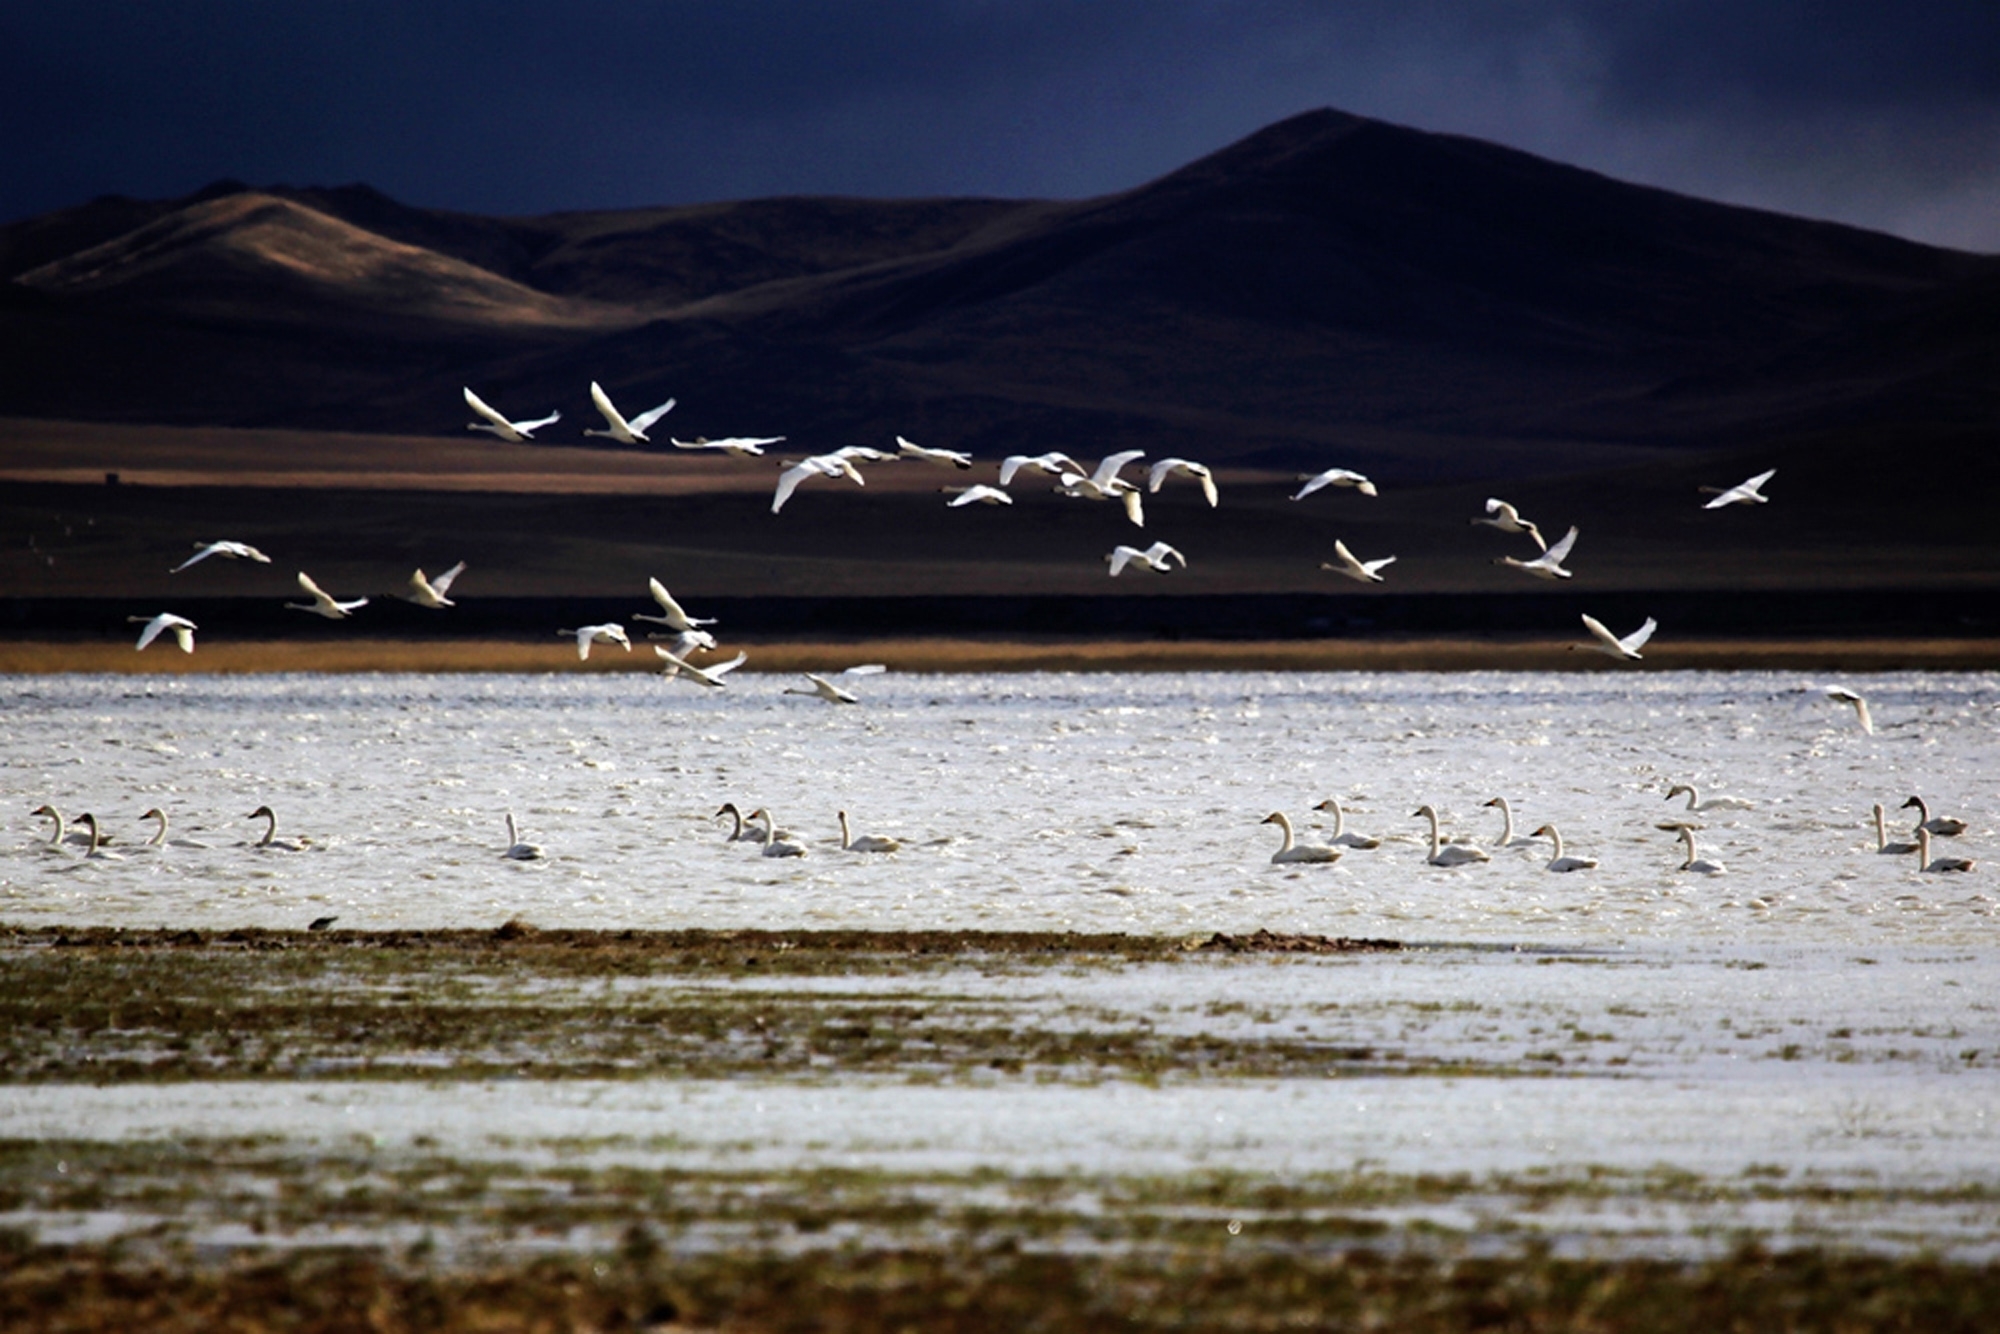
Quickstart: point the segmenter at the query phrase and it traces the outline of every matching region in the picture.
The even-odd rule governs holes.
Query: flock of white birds
[[[1061,451],[1008,456],[999,463],[997,483],[944,487],[948,507],[1013,504],[1008,488],[1029,474],[1055,480],[1055,491],[1072,498],[1118,502],[1133,525],[1144,527],[1144,499],[1178,476],[1198,483],[1210,508],[1221,502],[1214,474],[1206,465],[1180,457],[1164,458],[1144,468],[1144,486],[1121,475],[1144,458],[1144,450],[1126,450],[1107,456],[1091,469]],[[697,665],[691,655],[719,650],[708,619],[691,616],[656,577],[648,587],[660,614],[637,613],[632,617],[664,628],[647,634],[665,677],[717,689],[748,655]],[[770,510],[779,514],[801,485],[819,477],[866,485],[860,465],[912,460],[964,472],[976,465],[964,452],[920,446],[899,435],[894,454],[859,444],[782,463]],[[1536,557],[1498,556],[1494,561],[1549,582],[1573,577],[1565,564],[1579,537],[1574,525],[1552,544],[1514,505],[1494,497],[1471,523],[1532,540]],[[1904,804],[1920,811],[1912,843],[1889,841],[1882,806],[1874,807],[1879,852],[1917,856],[1924,871],[1969,871],[1971,859],[1932,856],[1931,837],[1963,833],[1963,821],[1932,816],[1919,796]],[[1301,844],[1283,811],[1265,817],[1283,834],[1274,864],[1331,864],[1349,850],[1377,848],[1383,840],[1344,832],[1339,804],[1330,798],[1314,809],[1331,812],[1335,831],[1329,844]],[[583,434],[627,444],[651,444],[648,431],[676,405],[673,398],[632,417],[624,416],[597,382],[590,383],[590,397],[607,425]],[[758,843],[765,857],[801,856],[806,850],[761,808],[745,815],[727,803],[716,815],[734,818],[730,840]],[[1497,848],[1519,848],[1547,838],[1552,873],[1593,869],[1595,860],[1565,855],[1560,830],[1548,823],[1518,838],[1506,798],[1493,798],[1505,821]],[[1430,865],[1464,867],[1490,861],[1490,854],[1470,841],[1444,839],[1435,809],[1425,804],[1411,816],[1428,824]],[[1143,548],[1119,543],[1104,559],[1113,578],[1132,566],[1162,573],[1188,566],[1185,554],[1162,540]],[[481,418],[467,426],[516,443],[561,419],[559,410],[533,420],[508,419],[467,388],[464,401]],[[1652,617],[1623,637],[1586,613],[1581,618],[1592,642],[1576,645],[1635,662],[1658,626]],[[850,706],[860,700],[846,685],[886,668],[868,663],[837,673],[804,673],[809,687],[782,692]],[[406,600],[431,609],[452,608],[449,590],[467,566],[462,561],[435,578],[418,569],[410,576]],[[1337,467],[1299,478],[1293,502],[1333,487],[1375,497],[1377,484],[1359,472]],[[369,598],[336,599],[301,570],[296,581],[311,601],[284,606],[341,621],[368,603]],[[755,460],[785,437],[739,437],[686,441],[670,438],[673,447]],[[1363,561],[1336,539],[1333,561],[1320,568],[1363,583],[1382,583],[1395,555]],[[1706,509],[1769,503],[1761,488],[1776,474],[1772,468],[1729,488],[1703,487]],[[145,623],[136,645],[142,651],[170,630],[183,652],[193,653],[195,623],[171,612],[128,620]],[[624,624],[607,622],[559,630],[586,660],[595,645],[634,646]],[[244,542],[224,540],[202,543],[172,574],[215,556],[269,564],[270,557]],[[1716,875],[1726,868],[1698,854],[1694,834],[1702,826],[1683,818],[1660,825],[1679,834],[1685,850],[1682,871]],[[72,839],[99,853],[95,818],[80,815],[72,832],[52,806],[35,812],[56,822],[51,847]],[[841,812],[842,848],[854,852],[893,852],[895,839],[852,836]],[[507,859],[539,860],[543,849],[520,840],[512,813],[507,814]],[[1825,693],[1854,708],[1861,729],[1874,732],[1866,699],[1838,685]],[[1700,799],[1692,788],[1676,784],[1668,798],[1688,795],[1686,813],[1719,808],[1735,798]],[[276,818],[266,806],[250,816],[270,821],[258,848],[296,848],[275,837]],[[154,810],[160,827],[151,844],[166,842],[167,817]]]

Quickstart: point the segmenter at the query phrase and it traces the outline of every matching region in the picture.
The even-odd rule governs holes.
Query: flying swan
[[[448,596],[449,589],[457,578],[467,567],[466,562],[461,561],[434,579],[428,578],[420,567],[415,570],[409,581],[410,591],[406,599],[419,606],[434,609],[448,608],[456,605]]]
[[[1586,645],[1571,645],[1572,648],[1593,649],[1618,659],[1637,661],[1643,659],[1640,650],[1657,630],[1657,621],[1650,616],[1637,630],[1622,638],[1616,636],[1601,622],[1586,613],[1581,615],[1581,620],[1596,642]]]
[[[1556,544],[1545,549],[1542,555],[1531,560],[1524,561],[1511,556],[1502,556],[1494,559],[1495,564],[1512,566],[1538,578],[1551,580],[1572,578],[1572,572],[1562,567],[1562,563],[1574,545],[1579,530],[1573,525]]]
[[[622,625],[617,623],[602,623],[573,629],[559,628],[556,633],[563,636],[573,636],[579,660],[587,660],[593,643],[617,644],[629,653],[631,649],[630,641]]]
[[[192,654],[194,647],[193,636],[197,627],[192,621],[172,613],[164,612],[150,618],[142,616],[127,616],[128,622],[137,623],[143,622],[145,627],[141,632],[136,645],[137,650],[144,650],[161,634],[168,630],[172,631],[179,646],[184,653]]]
[[[1364,562],[1354,556],[1341,540],[1336,539],[1334,547],[1339,564],[1322,562],[1320,570],[1334,572],[1359,582],[1370,583],[1380,583],[1385,581],[1380,571],[1398,558],[1394,555],[1376,560]]]
[[[1760,488],[1774,476],[1776,469],[1769,469],[1731,488],[1703,487],[1698,489],[1703,493],[1715,496],[1702,507],[1711,510],[1734,504],[1768,504],[1768,497],[1761,494]]]
[[[234,559],[248,559],[258,563],[271,564],[270,558],[254,547],[240,542],[223,540],[204,544],[199,542],[195,544],[198,549],[195,555],[169,571],[170,575],[178,573],[212,556],[221,556]]]
[[[590,393],[594,404],[607,423],[607,430],[584,429],[583,436],[606,438],[625,444],[650,443],[645,431],[677,405],[674,397],[628,420],[615,407],[606,393],[596,381],[590,383]]]
[[[284,603],[285,608],[310,612],[332,620],[347,619],[356,610],[368,604],[369,599],[365,597],[344,602],[336,600],[319,587],[304,571],[297,573],[298,586],[314,600],[309,604]]]
[[[560,411],[552,411],[547,417],[530,421],[511,421],[483,401],[469,388],[463,388],[465,403],[485,421],[468,423],[466,429],[487,432],[503,440],[518,442],[531,439],[535,430],[560,420]]]
[[[1515,506],[1496,498],[1490,498],[1485,502],[1486,516],[1471,518],[1470,523],[1476,526],[1490,526],[1500,531],[1512,534],[1525,533],[1530,536],[1540,550],[1546,550],[1547,545],[1537,525],[1521,517]]]

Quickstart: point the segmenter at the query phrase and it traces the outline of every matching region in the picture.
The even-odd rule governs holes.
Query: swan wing
[[[1028,463],[1028,457],[1023,455],[1007,456],[1001,463],[998,479],[999,485],[1003,487],[1008,486],[1021,467]]]
[[[1618,639],[1608,628],[1595,618],[1586,613],[1581,618],[1586,629],[1604,650],[1623,657],[1623,648]]]
[[[194,648],[194,641],[193,637],[196,627],[193,623],[178,617],[172,617],[168,623],[174,634],[179,647],[184,653],[191,654]]]
[[[1625,638],[1616,641],[1619,647],[1626,653],[1635,658],[1639,656],[1638,650],[1644,646],[1652,636],[1657,628],[1656,618],[1648,617],[1641,627]]]
[[[1115,547],[1106,558],[1109,564],[1109,575],[1116,578],[1133,559],[1144,559],[1144,554],[1136,549],[1122,544]]]
[[[429,581],[432,588],[441,597],[445,596],[454,582],[467,568],[467,563],[461,560],[451,568],[435,578]]]
[[[633,426],[620,414],[598,382],[592,381],[590,385],[590,395],[594,404],[610,428],[610,432],[614,437],[623,438],[633,434]]]
[[[1193,465],[1198,469],[1195,473],[1208,504],[1213,508],[1219,506],[1219,493],[1211,471],[1205,466]]]
[[[1147,473],[1147,490],[1151,493],[1157,494],[1170,474],[1177,468],[1181,467],[1184,461],[1177,458],[1165,458],[1149,466]]]
[[[1099,486],[1108,488],[1124,466],[1144,456],[1145,450],[1129,450],[1115,453],[1102,459],[1090,479]]]
[[[719,685],[719,678],[744,665],[747,661],[747,652],[739,651],[737,655],[731,659],[724,662],[709,665],[702,670],[712,678],[716,678]]]
[[[1578,527],[1571,526],[1563,538],[1545,550],[1543,557],[1539,559],[1549,565],[1556,565],[1565,559],[1576,542],[1578,535]]]
[[[1129,487],[1121,492],[1120,497],[1127,517],[1135,526],[1144,527],[1144,518],[1142,492],[1136,487]]]
[[[469,408],[483,418],[494,427],[511,436],[517,433],[514,424],[486,403],[467,386],[463,391],[464,400]]]
[[[1184,570],[1187,563],[1184,555],[1162,540],[1151,545],[1144,554],[1148,562],[1159,569],[1166,569],[1168,562],[1177,561]]]
[[[143,651],[162,633],[167,629],[170,623],[170,618],[168,614],[163,613],[148,620],[141,632],[136,645],[137,650]],[[129,618],[133,620],[141,620],[146,618]]]
[[[687,628],[691,625],[683,609],[656,577],[649,577],[649,593],[666,614],[666,622],[670,627],[678,630]]]
[[[1294,501],[1300,500],[1324,488],[1332,483],[1335,474],[1341,470],[1336,469],[1316,475],[1299,479],[1303,484],[1290,498]]]
[[[643,433],[674,408],[678,402],[675,398],[670,398],[664,402],[640,414],[629,421],[629,427],[634,434],[643,438]]]
[[[550,414],[543,418],[515,423],[515,428],[523,437],[532,437],[532,433],[539,428],[553,424],[561,419],[561,414],[559,410],[553,410]]]
[[[301,571],[297,573],[297,585],[317,603],[329,606],[334,605],[333,600],[329,595],[325,593],[307,573]]]
[[[865,676],[883,674],[888,670],[886,664],[876,663],[855,665],[844,669],[837,675],[844,676]]]
[[[780,475],[774,494],[771,510],[774,514],[779,513],[801,482],[810,476],[819,474],[819,468],[814,460],[807,460],[784,470]]]
[[[205,544],[196,543],[198,549],[194,555],[169,571],[169,573],[178,573],[204,560],[210,556],[222,552],[225,548],[225,544],[221,542]]]

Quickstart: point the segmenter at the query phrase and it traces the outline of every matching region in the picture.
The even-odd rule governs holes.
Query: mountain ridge
[[[486,386],[510,401],[578,404],[582,385],[680,400],[674,434],[774,433],[831,444],[908,433],[980,452],[1137,447],[1272,466],[1313,465],[1367,439],[1430,440],[1407,463],[1433,476],[1485,439],[1542,441],[1547,467],[1571,467],[1597,443],[1708,449],[1859,423],[1883,429],[2000,424],[2000,260],[1640,187],[1474,139],[1426,133],[1325,109],[1286,119],[1134,189],[1083,201],[783,199],[494,219],[405,206],[366,186],[253,189],[225,181],[182,201],[102,200],[1,228],[0,414],[452,433],[458,385]],[[182,246],[177,272],[146,245],[234,215],[239,225]],[[199,382],[220,365],[236,384],[229,395]],[[1404,462],[1381,448],[1367,456],[1392,472]]]

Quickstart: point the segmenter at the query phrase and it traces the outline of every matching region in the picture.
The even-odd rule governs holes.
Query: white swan
[[[1315,805],[1313,809],[1330,812],[1334,822],[1334,831],[1329,841],[1329,845],[1360,849],[1372,849],[1380,847],[1382,842],[1380,838],[1344,832],[1344,814],[1336,798],[1330,797]]]
[[[1102,501],[1115,499],[1121,502],[1130,521],[1136,526],[1144,527],[1142,489],[1117,475],[1123,467],[1144,456],[1144,450],[1126,450],[1105,457],[1091,475],[1085,476],[1081,470],[1061,474],[1058,479],[1060,491],[1067,496]]]
[[[1704,812],[1720,810],[1745,810],[1754,809],[1754,802],[1734,796],[1714,796],[1703,798],[1693,784],[1680,783],[1670,786],[1665,799],[1669,801],[1682,794],[1687,797],[1687,803],[1683,809],[1693,812]]]
[[[1704,486],[1698,489],[1703,493],[1713,495],[1713,499],[1704,504],[1703,509],[1716,509],[1733,504],[1768,504],[1768,497],[1762,495],[1760,489],[1775,473],[1775,468],[1759,474],[1733,487],[1721,488]]]
[[[1342,850],[1327,846],[1295,843],[1294,829],[1288,817],[1282,812],[1273,812],[1259,823],[1276,823],[1283,834],[1282,847],[1270,857],[1271,864],[1327,864],[1337,861],[1342,855]]]
[[[1875,729],[1867,700],[1857,692],[1842,686],[1832,686],[1825,690],[1826,696],[1833,700],[1849,704],[1854,708],[1859,725],[1864,733],[1872,735]]]
[[[763,828],[761,832],[762,855],[768,857],[799,857],[807,855],[807,849],[801,844],[792,841],[785,835],[776,830],[773,818],[767,809],[759,808],[745,818],[749,821],[763,820]]]
[[[91,836],[69,828],[63,816],[52,804],[44,803],[32,812],[32,816],[49,818],[53,823],[52,833],[44,846],[50,849],[58,849],[65,843],[80,846],[88,844]]]
[[[902,844],[897,840],[887,836],[865,835],[857,839],[851,836],[847,813],[843,810],[837,813],[841,831],[841,850],[859,853],[892,853],[898,851]]]
[[[1885,810],[1881,803],[1875,803],[1872,808],[1873,820],[1878,843],[1877,850],[1878,854],[1906,856],[1919,850],[1919,843],[1891,842],[1887,837]]]
[[[484,402],[469,387],[462,390],[466,404],[485,421],[468,423],[466,429],[487,432],[503,440],[518,442],[531,439],[535,430],[561,420],[559,409],[538,420],[512,421]]]
[[[87,858],[103,860],[122,860],[119,854],[107,851],[102,846],[105,841],[101,838],[98,823],[94,814],[88,812],[77,815],[75,823],[88,829],[86,849],[83,855]]]
[[[1442,867],[1455,867],[1469,864],[1489,862],[1491,858],[1485,851],[1465,844],[1444,844],[1440,836],[1438,814],[1430,804],[1424,804],[1411,817],[1427,819],[1429,830],[1429,842],[1428,863]]]
[[[1918,811],[1918,828],[1940,836],[1957,836],[1963,834],[1969,826],[1964,820],[1953,817],[1931,817],[1927,803],[1922,797],[1913,795],[1903,805],[1904,810],[1914,806]]]
[[[700,627],[717,623],[716,618],[696,618],[689,615],[656,577],[649,577],[648,584],[650,594],[664,614],[656,616],[645,613],[635,613],[631,619],[659,624],[679,633],[699,632]],[[709,648],[716,647],[713,638],[704,634],[701,638],[707,641],[699,646]]]
[[[1573,525],[1561,540],[1546,549],[1536,558],[1524,561],[1511,556],[1496,557],[1492,563],[1511,566],[1539,578],[1551,580],[1572,578],[1572,572],[1563,568],[1561,563],[1567,556],[1574,545],[1578,535],[1578,529]]]
[[[617,623],[602,623],[573,629],[559,628],[556,634],[574,637],[578,659],[587,660],[593,643],[617,644],[629,653],[631,649],[630,641],[622,625]]]
[[[1637,630],[1622,638],[1616,636],[1602,623],[1585,612],[1580,618],[1596,642],[1588,645],[1571,645],[1572,648],[1594,649],[1618,659],[1638,661],[1642,658],[1640,651],[1657,629],[1657,621],[1650,616]]]
[[[144,812],[140,818],[157,820],[159,828],[144,846],[157,848],[163,846],[168,846],[191,849],[208,849],[210,845],[199,841],[181,838],[169,839],[169,818],[162,809],[156,807]]]
[[[1193,478],[1198,482],[1209,505],[1213,508],[1219,506],[1219,496],[1211,469],[1200,463],[1176,457],[1170,457],[1154,462],[1148,469],[1147,491],[1156,495],[1169,476],[1184,476]]]
[[[837,685],[826,676],[810,672],[802,673],[811,684],[810,690],[787,687],[780,693],[818,698],[832,704],[858,704],[859,697]],[[880,674],[887,670],[883,664],[864,664],[846,669],[833,675],[844,678]]]
[[[747,653],[740,651],[733,659],[700,667],[660,645],[654,645],[654,653],[665,662],[660,674],[667,679],[685,678],[697,684],[712,688],[721,688],[725,685],[724,676],[747,662]]]
[[[946,505],[952,508],[964,507],[976,503],[991,505],[1012,505],[1013,499],[1007,492],[985,484],[975,484],[970,486],[941,488],[941,492],[954,496]]]
[[[645,431],[677,405],[674,397],[628,420],[615,407],[606,393],[596,381],[590,383],[590,393],[594,404],[606,421],[608,430],[586,428],[583,433],[586,437],[608,438],[625,444],[650,443]]]
[[[1678,869],[1685,872],[1713,875],[1726,873],[1726,867],[1720,862],[1703,859],[1698,856],[1694,835],[1694,826],[1682,824],[1678,830],[1686,855]]]
[[[1121,544],[1103,558],[1109,563],[1109,574],[1116,578],[1128,564],[1136,563],[1145,568],[1164,573],[1169,572],[1176,560],[1184,570],[1187,564],[1184,555],[1164,541],[1160,541],[1143,550]]]
[[[1476,517],[1470,520],[1471,525],[1493,527],[1500,531],[1512,534],[1525,533],[1530,536],[1540,550],[1546,551],[1547,544],[1537,525],[1521,517],[1515,507],[1507,502],[1490,497],[1485,503],[1486,517]]]
[[[506,859],[520,861],[539,860],[545,858],[542,846],[522,841],[519,837],[515,817],[509,810],[505,815],[508,845],[500,856]]]
[[[1924,872],[1969,872],[1975,868],[1976,862],[1971,859],[1955,857],[1941,857],[1933,859],[1931,855],[1931,831],[1920,826],[1917,831],[1919,864]]]
[[[127,616],[128,622],[137,623],[143,622],[145,627],[141,632],[135,649],[143,651],[162,633],[168,630],[172,631],[179,646],[184,653],[192,654],[194,647],[193,636],[197,626],[190,620],[172,613],[164,612],[150,618],[142,616]]]
[[[973,465],[973,458],[967,453],[939,448],[929,448],[917,445],[898,434],[895,438],[898,448],[898,456],[958,470],[969,470]]]
[[[719,819],[726,815],[732,819],[733,825],[731,832],[725,837],[725,841],[732,842],[757,841],[758,836],[756,831],[747,829],[740,809],[732,802],[725,802],[711,819]]]
[[[253,819],[263,818],[267,820],[267,829],[254,846],[258,848],[285,851],[301,851],[309,847],[310,839],[281,839],[276,837],[276,816],[268,804],[259,807],[244,818]]]
[[[258,563],[271,564],[270,558],[255,547],[236,541],[223,540],[206,543],[194,543],[198,549],[195,555],[169,571],[170,575],[178,573],[212,556],[221,556],[233,559],[248,559]]]
[[[1358,582],[1379,583],[1386,581],[1379,571],[1398,559],[1394,555],[1376,560],[1364,562],[1355,557],[1342,541],[1337,539],[1333,547],[1339,564],[1322,562],[1319,569],[1341,574]]]
[[[1303,485],[1289,499],[1298,501],[1328,486],[1351,487],[1363,495],[1373,497],[1379,494],[1376,485],[1364,475],[1351,470],[1335,467],[1314,475],[1299,475],[1298,479]]]
[[[1085,471],[1081,464],[1066,454],[1056,451],[1050,451],[1036,456],[1016,455],[1006,457],[1001,463],[998,478],[999,486],[1008,487],[1020,469],[1027,468],[1051,476],[1060,477],[1070,473],[1083,474]]]
[[[448,596],[449,589],[458,577],[467,567],[466,562],[462,560],[434,579],[427,577],[421,568],[416,569],[410,579],[407,600],[419,606],[434,609],[450,608],[456,605]]]
[[[1487,807],[1496,807],[1501,811],[1503,818],[1503,831],[1493,845],[1498,848],[1519,848],[1535,846],[1533,837],[1516,837],[1514,818],[1509,801],[1503,796],[1496,796],[1481,804]]]
[[[304,571],[297,573],[297,581],[300,588],[314,600],[311,604],[284,603],[285,608],[310,612],[328,619],[336,620],[348,618],[356,610],[368,604],[369,599],[365,597],[344,602],[336,600],[319,587]]]
[[[1535,832],[1535,836],[1547,836],[1553,843],[1552,859],[1546,864],[1546,869],[1551,872],[1564,873],[1597,868],[1598,862],[1594,859],[1564,856],[1562,837],[1553,823],[1540,826]]]
[[[845,476],[857,485],[866,485],[863,477],[850,459],[836,452],[808,457],[793,464],[781,472],[774,494],[770,512],[777,515],[802,482],[813,477],[837,478]]]
[[[764,446],[783,442],[787,437],[733,437],[716,440],[699,437],[692,441],[684,441],[670,437],[670,443],[676,448],[684,450],[704,450],[724,453],[736,458],[763,457]]]

